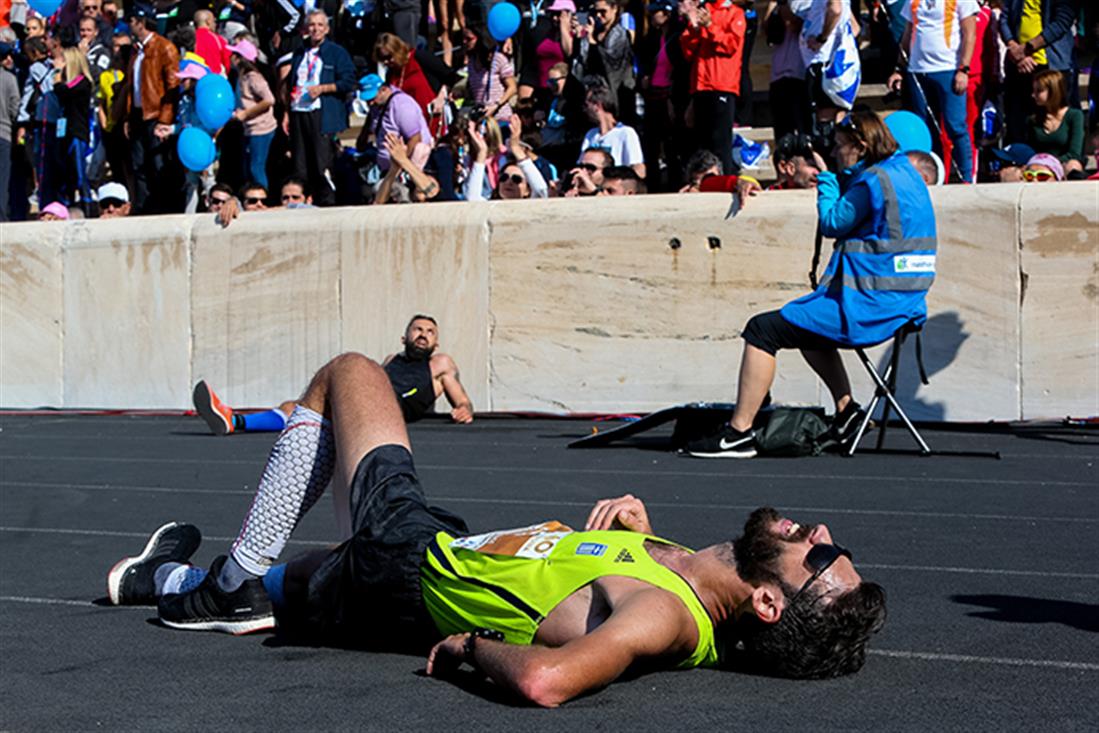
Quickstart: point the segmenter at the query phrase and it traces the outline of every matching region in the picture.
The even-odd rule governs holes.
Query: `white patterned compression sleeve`
[[[314,411],[298,405],[271,450],[252,504],[231,550],[232,557],[243,569],[256,576],[262,576],[275,563],[295,527],[323,493],[333,475],[335,463],[335,446],[331,423]]]

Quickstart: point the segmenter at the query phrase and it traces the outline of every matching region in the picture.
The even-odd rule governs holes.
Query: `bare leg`
[[[851,400],[851,390],[848,376],[838,351],[833,349],[820,351],[802,350],[802,355],[813,370],[822,380],[828,388],[834,400],[837,414],[845,408]]]
[[[738,390],[734,414],[730,422],[731,426],[738,431],[745,432],[751,429],[754,419],[773,383],[776,367],[776,361],[774,356],[746,342],[744,349],[739,377]]]
[[[288,416],[291,415],[298,404],[296,401],[289,400],[281,403],[278,405],[277,409],[284,414]]]
[[[351,484],[356,468],[363,457],[373,449],[385,444],[396,444],[411,449],[404,420],[388,377],[377,363],[360,354],[348,353],[335,358],[317,372],[300,403],[332,420],[337,452],[337,474],[347,485]]]

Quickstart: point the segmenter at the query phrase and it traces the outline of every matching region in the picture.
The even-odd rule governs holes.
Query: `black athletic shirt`
[[[397,354],[384,368],[395,391],[406,422],[414,422],[433,409],[436,398],[429,360],[410,360],[403,354]]]

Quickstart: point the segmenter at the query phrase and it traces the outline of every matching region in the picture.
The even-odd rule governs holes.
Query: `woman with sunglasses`
[[[927,187],[876,112],[851,113],[837,128],[834,155],[840,174],[822,171],[817,177],[817,205],[821,234],[835,239],[834,251],[815,291],[774,311],[753,316],[742,332],[745,341],[735,411],[729,424],[687,446],[687,453],[699,457],[748,458],[758,453],[752,424],[774,382],[777,350],[797,348],[829,389],[836,405],[831,435],[841,445],[855,435],[862,411],[851,395],[848,377],[838,350],[877,344],[891,338],[896,330],[913,321],[919,323],[926,319],[926,294],[935,276],[936,236],[935,217]]]
[[[632,42],[630,34],[620,21],[621,10],[617,0],[594,0],[586,25],[576,27],[580,40],[578,57],[583,67],[581,78],[596,77],[615,95],[622,121],[629,125],[636,117],[635,83]]]
[[[1040,153],[1031,158],[1023,170],[1022,175],[1025,182],[1053,182],[1065,180],[1065,169],[1057,158],[1047,153]]]
[[[516,114],[510,120],[511,135],[508,146],[510,152],[502,164],[492,195],[493,199],[548,198],[548,187],[544,178],[520,142],[521,122]],[[474,124],[470,123],[468,133],[473,155],[473,164],[466,182],[465,195],[467,201],[484,200],[483,184],[490,145]]]

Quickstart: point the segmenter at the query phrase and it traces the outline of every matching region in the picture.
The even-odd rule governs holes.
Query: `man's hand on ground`
[[[464,660],[465,654],[465,643],[470,634],[465,633],[451,635],[436,644],[429,653],[426,666],[426,672],[429,676],[442,677],[458,669]]]
[[[597,502],[589,515],[585,526],[585,530],[623,529],[652,535],[652,528],[643,501],[629,494],[614,498],[604,499]]]
[[[451,411],[451,418],[453,422],[461,424],[468,424],[473,422],[473,413],[471,407],[468,405],[457,405]]]

